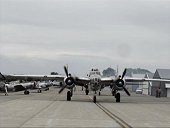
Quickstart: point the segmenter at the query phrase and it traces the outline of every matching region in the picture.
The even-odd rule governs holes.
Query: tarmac
[[[67,128],[76,127],[100,127],[105,128],[116,127],[155,127],[170,127],[170,98],[158,98],[151,96],[144,95],[132,93],[132,95],[128,96],[123,92],[121,92],[121,99],[120,103],[116,103],[115,98],[111,94],[110,90],[106,88],[101,92],[101,96],[97,96],[97,104],[93,103],[92,99],[93,97],[92,93],[88,95],[85,95],[85,92],[81,90],[78,86],[75,91],[71,101],[66,101],[66,96],[67,88],[59,95],[58,92],[59,88],[51,87],[49,91],[44,91],[41,93],[36,93],[36,90],[31,90],[30,95],[24,95],[23,91],[10,93],[7,97],[2,93],[0,93],[0,127],[18,127],[22,128],[33,127],[63,127]]]

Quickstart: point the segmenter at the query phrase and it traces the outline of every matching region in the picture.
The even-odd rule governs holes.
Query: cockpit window
[[[100,72],[96,72],[92,71],[94,72],[90,72],[90,75],[96,75],[94,74],[100,75]]]
[[[90,75],[94,75],[96,73],[94,72],[90,72]]]
[[[96,72],[97,75],[100,75],[100,72]]]

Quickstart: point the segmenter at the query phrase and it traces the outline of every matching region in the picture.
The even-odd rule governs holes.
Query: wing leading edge
[[[169,84],[170,80],[168,79],[155,79],[141,78],[125,78],[125,80],[124,78],[125,82],[146,82],[144,81],[151,82],[168,82]]]

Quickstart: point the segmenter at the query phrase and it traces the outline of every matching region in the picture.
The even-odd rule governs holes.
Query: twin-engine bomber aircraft
[[[116,102],[120,102],[120,93],[117,91],[123,89],[127,94],[128,95],[130,96],[130,94],[126,88],[125,89],[123,78],[124,77],[126,73],[126,68],[124,71],[122,77],[121,76],[118,78],[114,80],[113,78],[107,77],[103,78],[100,73],[98,69],[91,69],[91,70],[88,76],[83,78],[77,77],[73,77],[69,72],[68,74],[68,69],[65,65],[64,69],[66,74],[66,77],[64,79],[64,83],[65,83],[59,91],[60,94],[65,88],[69,89],[69,91],[67,93],[67,99],[68,101],[72,99],[71,98],[73,94],[73,87],[74,89],[75,85],[79,85],[85,87],[85,92],[87,96],[90,90],[94,92],[93,98],[93,102],[96,103],[96,98],[97,92],[100,95],[102,89],[107,86],[110,86],[112,91],[113,96],[115,96],[116,100]]]
[[[129,97],[130,95],[130,94],[128,90],[126,89],[125,84],[126,86],[125,82],[136,82],[151,81],[168,82],[170,82],[170,80],[162,79],[154,79],[136,78],[124,78],[124,77],[126,73],[127,69],[124,70],[123,74],[118,76],[118,78],[113,79],[115,78],[107,77],[103,78],[100,73],[98,69],[91,69],[91,70],[88,76],[83,78],[77,77],[72,76],[69,72],[68,74],[68,67],[64,66],[65,73],[66,75],[64,78],[64,84],[62,87],[59,91],[60,94],[65,88],[69,89],[69,91],[67,93],[67,99],[68,101],[72,99],[71,98],[73,94],[73,87],[74,89],[75,85],[79,85],[85,87],[85,92],[87,96],[90,90],[94,92],[93,98],[93,102],[96,103],[96,99],[97,91],[100,96],[100,91],[105,87],[110,86],[112,94],[116,99],[116,102],[120,102],[120,95],[119,91],[122,90],[124,90]]]
[[[85,92],[87,96],[90,90],[94,92],[93,98],[93,102],[96,103],[96,98],[97,92],[100,96],[100,92],[104,87],[109,86],[111,89],[112,95],[116,98],[116,102],[120,102],[120,95],[119,90],[124,90],[129,97],[130,95],[129,91],[125,88],[125,82],[137,82],[150,81],[169,82],[170,84],[170,80],[164,79],[154,79],[136,78],[124,78],[124,77],[126,73],[127,69],[125,69],[122,75],[117,78],[114,79],[114,78],[107,77],[103,78],[100,73],[98,69],[92,69],[87,77],[80,77],[72,76],[68,71],[68,67],[64,66],[64,70],[66,75],[5,75],[6,79],[19,79],[17,80],[26,79],[31,79],[35,80],[39,79],[48,80],[52,80],[63,81],[64,84],[62,85],[60,91],[59,89],[59,94],[66,88],[68,89],[67,94],[67,100],[70,101],[72,96],[73,96],[73,90],[76,85],[79,86],[85,87]]]

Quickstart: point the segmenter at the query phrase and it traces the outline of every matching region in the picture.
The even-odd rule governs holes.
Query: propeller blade
[[[64,66],[64,70],[67,77],[68,77],[68,67]]]
[[[126,92],[129,97],[130,95],[130,94],[128,90],[124,87],[123,88],[125,92]]]
[[[60,94],[66,87],[68,85],[63,86],[61,89],[60,89],[58,93]]]
[[[7,78],[3,75],[2,74],[0,71],[0,75],[5,81],[6,79]]]
[[[122,78],[120,79],[123,79],[126,73],[127,69],[125,67],[124,73],[123,71]]]

